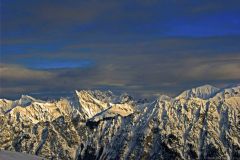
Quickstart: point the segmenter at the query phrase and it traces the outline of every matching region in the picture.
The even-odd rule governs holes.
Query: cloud
[[[54,1],[37,0],[33,2],[24,1],[3,1],[1,8],[1,64],[0,72],[1,88],[1,96],[16,95],[34,92],[54,92],[71,91],[77,89],[107,89],[120,90],[152,95],[165,92],[173,95],[182,89],[205,83],[217,84],[226,84],[235,82],[240,80],[238,72],[239,68],[240,41],[239,32],[239,1],[222,1],[217,3],[206,0],[197,2],[181,1],[128,1],[97,1],[93,0],[87,1]]]
[[[119,39],[130,36],[136,37],[140,35],[146,36],[147,35],[163,37],[168,36],[207,36],[220,35],[239,34],[239,24],[238,20],[239,10],[239,1],[234,0],[230,2],[225,0],[217,2],[206,1],[194,2],[185,0],[180,2],[176,1],[132,1],[130,4],[128,0],[118,1],[112,1],[108,0],[100,1],[91,0],[87,1],[55,1],[37,0],[33,2],[23,0],[22,2],[16,1],[12,2],[4,1],[1,8],[1,24],[2,38],[1,43],[5,44],[46,43],[72,41],[83,41],[87,39]]]
[[[209,83],[214,85],[227,84],[234,82],[238,82],[240,79],[240,75],[238,74],[240,66],[240,55],[217,56],[207,57],[202,56],[195,57],[184,56],[173,59],[170,57],[161,59],[160,55],[152,55],[150,56],[137,54],[137,55],[127,55],[118,57],[114,55],[107,57],[102,57],[94,67],[90,68],[75,68],[40,70],[33,70],[25,68],[22,66],[2,65],[0,70],[2,83],[2,90],[1,95],[5,96],[13,94],[18,94],[36,92],[49,92],[72,91],[76,89],[111,89],[117,91],[126,91],[130,93],[156,95],[160,93],[166,93],[170,95],[175,95],[182,90],[196,85],[200,85],[205,83]]]
[[[189,71],[186,75],[187,78],[191,79],[214,80],[233,80],[239,81],[240,79],[240,75],[238,74],[240,66],[240,58],[239,54],[235,55],[231,55],[219,57],[209,57],[198,60],[195,59],[196,62],[195,63],[189,62],[191,64],[186,65],[186,67],[190,66]]]
[[[25,93],[29,93],[29,91],[36,91],[44,87],[44,85],[48,83],[48,80],[54,79],[55,75],[54,74],[47,71],[34,70],[26,68],[22,66],[10,64],[0,64],[0,76],[1,74],[0,81],[0,94],[2,97],[9,96],[13,96]]]
[[[51,78],[53,75],[53,74],[46,71],[34,70],[29,69],[22,66],[7,64],[0,64],[0,71],[1,79],[7,79],[19,81],[30,79],[35,80],[42,80]]]
[[[216,36],[217,37],[203,37],[199,38],[185,37],[154,38],[152,37],[139,37],[139,39],[108,40],[104,41],[100,41],[93,39],[91,41],[77,42],[69,44],[62,45],[56,50],[41,50],[45,46],[40,45],[36,45],[33,49],[28,47],[16,48],[25,51],[25,53],[17,54],[7,54],[2,56],[9,61],[7,62],[16,61],[20,62],[24,59],[38,59],[40,58],[53,60],[60,59],[101,59],[102,57],[106,58],[116,56],[119,58],[124,58],[125,55],[133,56],[138,54],[139,56],[156,55],[161,57],[165,57],[183,55],[194,56],[194,55],[198,56],[202,55],[207,56],[233,54],[238,54],[240,51],[239,47],[240,43],[240,36],[224,36],[220,37]]]
[[[234,83],[240,80],[238,72],[240,63],[239,36],[230,36],[228,37],[188,38],[166,38],[150,40],[146,39],[130,42],[115,41],[109,42],[93,42],[77,43],[63,46],[62,49],[55,51],[39,51],[36,49],[25,54],[13,54],[5,55],[2,60],[5,64],[1,68],[1,75],[2,88],[7,92],[1,92],[4,96],[13,94],[18,95],[23,93],[38,92],[53,92],[72,91],[76,89],[111,89],[120,91],[135,92],[133,93],[155,95],[161,93],[166,93],[171,95],[175,95],[180,91],[195,86],[207,83],[215,85]],[[88,67],[79,67],[80,65],[69,67],[63,64],[74,62],[73,64],[81,64],[85,60],[95,63]],[[43,64],[44,68],[33,69],[36,64]],[[53,69],[52,65],[60,65],[56,62],[60,62],[62,67]]]
[[[175,69],[175,73],[173,74],[179,74],[178,78],[182,79],[184,81],[192,81],[196,80],[200,81],[204,81],[225,80],[240,80],[240,75],[238,74],[240,66],[240,58],[239,54],[237,55],[220,56],[210,57],[196,57],[188,58],[181,60],[180,61],[177,68]]]

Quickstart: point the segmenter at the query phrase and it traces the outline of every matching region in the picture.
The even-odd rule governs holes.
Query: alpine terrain
[[[76,91],[74,96],[52,101],[47,101],[39,100],[29,96],[23,95],[20,99],[15,101],[4,99],[0,99],[0,149],[9,151],[20,152],[39,156],[48,159],[78,160],[87,159],[153,159],[240,159],[240,86],[220,89],[209,85],[205,85],[182,92],[179,96],[173,98],[163,95],[153,101],[141,100],[136,100],[125,93],[118,97],[109,91]]]

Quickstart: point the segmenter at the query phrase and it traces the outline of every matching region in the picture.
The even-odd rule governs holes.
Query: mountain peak
[[[27,106],[34,102],[38,102],[43,103],[46,101],[39,100],[27,95],[22,95],[20,99],[16,101],[16,105],[24,107],[25,106]]]
[[[205,85],[204,85],[194,88],[187,90],[183,92],[178,96],[177,95],[176,99],[184,98],[186,98],[184,99],[193,97],[197,98],[206,99],[213,97],[220,89],[208,84],[207,84]]]
[[[179,96],[181,100],[163,95],[156,100],[151,102],[138,103],[126,94],[118,97],[108,92],[81,90],[83,91],[76,91],[76,96],[71,99],[64,98],[55,101],[42,103],[37,102],[38,100],[28,96],[22,96],[22,101],[34,100],[29,106],[16,106],[12,108],[12,102],[4,100],[0,101],[0,149],[29,153],[39,155],[48,159],[142,159],[235,159],[240,157],[239,150],[240,146],[239,143],[240,137],[239,132],[240,112],[239,108],[240,104],[240,86],[221,89],[208,85],[205,85],[185,91]],[[118,101],[112,101],[116,98]]]

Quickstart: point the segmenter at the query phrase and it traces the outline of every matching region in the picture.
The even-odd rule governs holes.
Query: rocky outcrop
[[[91,91],[76,91],[76,98],[68,99],[63,99],[53,102],[47,102],[36,100],[31,101],[28,105],[12,105],[13,101],[1,100],[0,129],[0,148],[6,150],[29,153],[51,159],[240,159],[240,86],[224,89],[218,89],[208,85],[186,91],[182,94],[174,98],[163,96],[152,102],[142,101],[134,101],[131,97],[126,95],[118,97],[109,92]]]

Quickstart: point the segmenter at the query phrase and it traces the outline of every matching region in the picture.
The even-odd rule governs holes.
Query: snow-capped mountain
[[[182,92],[179,96],[173,98],[163,95],[151,102],[145,101],[140,102],[125,94],[118,97],[109,91],[105,92],[97,91],[76,91],[72,98],[63,98],[57,101],[41,101],[28,96],[22,96],[20,100],[12,101],[4,99],[0,99],[0,148],[4,150],[14,151],[27,153],[51,159],[162,159],[240,159],[240,86],[222,89],[217,88],[209,85],[205,85]]]
[[[183,98],[187,99],[185,98],[195,97],[205,99],[207,99],[215,95],[220,89],[210,85],[205,85],[198,87],[187,90],[181,93],[177,98]]]

